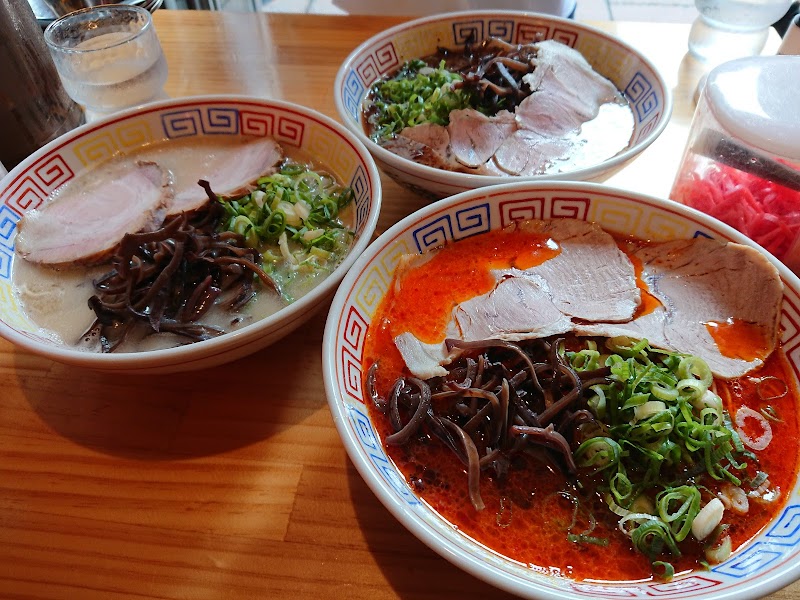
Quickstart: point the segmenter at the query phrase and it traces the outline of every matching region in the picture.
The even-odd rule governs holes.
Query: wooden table
[[[29,354],[0,339],[0,599],[120,599],[124,598],[269,599],[499,598],[505,595],[453,567],[412,536],[384,509],[350,464],[330,417],[322,384],[320,351],[325,310],[289,339],[235,363],[199,372],[168,376],[117,376],[74,369]],[[307,105],[336,118],[331,86],[338,66],[355,45],[398,19],[159,11],[154,19],[171,69],[166,91],[172,96],[230,92],[285,99]],[[688,25],[598,24],[643,50],[660,68],[675,93],[675,111],[667,131],[637,161],[610,180],[611,184],[663,196],[669,191],[693,111],[692,92],[702,69],[684,57]],[[426,203],[384,178],[384,204],[378,232]],[[772,596],[800,600],[800,583]]]

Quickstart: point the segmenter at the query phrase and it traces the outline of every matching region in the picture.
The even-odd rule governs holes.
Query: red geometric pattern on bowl
[[[367,319],[360,313],[356,307],[352,306],[348,312],[342,338],[345,343],[352,349],[358,359],[362,361],[367,331],[369,325]]]
[[[240,109],[240,130],[243,135],[268,136],[277,138],[279,142],[284,142],[297,147],[301,146],[306,127],[303,122],[278,113],[254,110]]]
[[[386,72],[399,64],[399,61],[396,50],[392,42],[388,42],[375,50],[374,54],[377,64],[378,69],[382,72]]]
[[[547,25],[540,25],[521,23],[518,25],[515,43],[522,44],[531,43],[543,39],[550,39],[550,27]]]
[[[305,128],[305,124],[301,121],[284,116],[278,115],[277,131],[275,137],[280,141],[299,147],[302,145]]]
[[[552,199],[550,214],[544,218],[570,218],[586,220],[590,203],[590,199],[586,197],[562,197],[554,196]]]
[[[782,339],[782,343],[784,350],[787,354],[794,351],[800,347],[800,311],[795,303],[787,296],[785,296],[781,321],[781,325],[784,329]]]
[[[41,181],[48,193],[49,193],[73,177],[74,173],[60,154],[53,154],[46,157],[44,163],[35,168],[35,172]]]
[[[648,594],[656,597],[661,596],[670,596],[678,592],[684,593],[689,592],[695,592],[711,588],[720,585],[721,581],[698,575],[693,575],[669,582],[653,583],[648,586]]]
[[[577,41],[578,37],[578,33],[573,31],[567,31],[557,28],[554,28],[552,39],[562,43],[571,47],[574,47]]]
[[[369,322],[355,306],[350,306],[347,315],[341,339],[346,347],[342,347],[341,364],[342,372],[344,376],[345,390],[349,395],[361,402],[363,397],[362,388],[362,378],[363,374],[362,367],[364,348]]]
[[[275,119],[275,115],[272,113],[261,112],[253,110],[242,109],[240,112],[240,127],[242,134],[258,136],[262,137],[273,136]]]
[[[33,177],[27,176],[20,179],[17,184],[10,192],[4,204],[21,216],[29,209],[38,206],[46,195],[41,187]]]
[[[37,207],[51,192],[74,177],[74,173],[60,154],[54,152],[44,157],[40,163],[28,175],[22,176],[8,194],[5,204],[21,216],[26,211]]]
[[[341,346],[340,365],[344,390],[346,394],[358,402],[363,404],[364,398],[362,383],[363,372],[361,365],[362,363],[360,359],[355,357],[346,347]]]
[[[519,200],[501,201],[498,205],[500,212],[501,228],[504,228],[516,221],[535,219],[542,219],[543,217],[546,200],[544,197],[532,197]]]
[[[375,56],[369,55],[356,67],[356,71],[361,80],[367,85],[369,85],[378,78],[380,74],[376,64]]]
[[[570,585],[573,591],[587,597],[610,598],[631,598],[639,596],[638,590],[632,587],[630,588],[624,586],[608,585],[585,583],[574,583]]]

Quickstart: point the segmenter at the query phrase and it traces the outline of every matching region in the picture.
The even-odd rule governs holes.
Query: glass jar
[[[687,146],[670,195],[672,199],[702,211],[734,227],[761,245],[800,275],[800,110],[800,85],[800,55],[748,57],[727,62],[711,71],[699,99],[690,130]]]

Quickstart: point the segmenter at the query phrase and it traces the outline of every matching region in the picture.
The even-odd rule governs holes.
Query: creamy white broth
[[[88,305],[88,298],[94,293],[92,280],[109,269],[107,264],[89,268],[50,268],[28,262],[15,256],[12,272],[13,293],[29,319],[39,327],[39,334],[52,340],[69,345],[75,344],[95,319],[95,314]]]
[[[572,143],[571,147],[572,153],[567,157],[553,160],[542,172],[546,174],[561,173],[595,166],[616,155],[629,147],[634,128],[634,118],[630,105],[623,99],[618,102],[608,102],[600,105],[597,116],[593,119],[582,124],[581,128],[568,136]]]
[[[55,267],[31,263],[16,255],[12,265],[12,290],[26,315],[38,328],[39,335],[68,346],[87,351],[99,351],[99,340],[86,335],[97,317],[87,301],[95,293],[93,281],[111,270],[111,262],[89,267]],[[114,172],[123,163],[140,160],[155,162],[170,171],[176,191],[187,185],[196,185],[197,180],[205,178],[225,145],[235,145],[241,138],[226,136],[218,138],[195,138],[186,141],[168,142],[147,147],[135,153],[117,157],[80,175],[54,193],[50,199],[55,199],[70,186],[82,186]],[[230,332],[272,315],[289,304],[288,298],[295,301],[310,292],[336,267],[336,262],[326,269],[285,280],[280,296],[257,282],[253,286],[257,294],[237,312],[214,306],[198,321],[202,324]],[[178,346],[191,342],[188,338],[170,333],[147,333],[147,335],[129,335],[115,352],[138,352]],[[283,147],[286,156],[317,171],[333,172],[296,149]],[[340,212],[339,217],[347,229],[354,229],[355,211],[352,203]]]
[[[95,352],[96,342],[82,338],[95,321],[96,316],[87,301],[95,293],[92,281],[109,271],[110,265],[105,264],[92,267],[54,268],[34,264],[17,257],[14,262],[12,276],[13,292],[29,319],[37,325],[39,335],[60,343]],[[202,317],[201,323],[219,328],[227,332],[236,330],[273,314],[288,304],[280,296],[262,288],[250,302],[238,311],[229,311],[214,307]],[[118,350],[131,352],[171,347],[188,343],[185,337],[167,333],[133,337],[122,344]],[[319,280],[295,287],[296,299],[309,292]]]

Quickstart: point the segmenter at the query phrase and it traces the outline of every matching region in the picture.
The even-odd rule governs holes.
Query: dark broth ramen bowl
[[[334,99],[341,120],[367,147],[383,171],[401,184],[432,198],[441,198],[479,187],[523,180],[556,180],[603,181],[638,155],[662,133],[671,115],[672,95],[663,78],[648,59],[630,46],[611,35],[574,21],[535,13],[508,11],[470,11],[438,15],[408,22],[382,32],[364,42],[349,55],[338,71],[334,86]],[[557,173],[531,176],[499,176],[454,172],[421,164],[393,153],[371,140],[365,129],[362,116],[365,100],[373,83],[393,73],[406,61],[434,54],[439,47],[460,48],[469,40],[480,41],[494,36],[514,45],[552,38],[579,51],[596,72],[610,80],[628,101],[633,114],[633,131],[628,147],[598,164]]]
[[[249,354],[274,342],[287,335],[326,305],[344,274],[367,246],[375,229],[381,202],[380,176],[371,156],[353,134],[331,119],[308,108],[280,101],[240,96],[203,96],[162,101],[119,113],[97,122],[83,126],[55,140],[32,155],[10,172],[0,183],[0,336],[27,350],[59,362],[106,371],[159,373],[192,370],[224,363]],[[274,313],[228,333],[207,340],[171,348],[135,352],[105,353],[83,351],[51,339],[27,315],[13,289],[14,265],[23,260],[15,252],[17,225],[25,213],[43,204],[54,191],[84,173],[120,156],[136,153],[149,146],[192,143],[230,136],[248,138],[268,136],[276,140],[290,156],[296,152],[315,166],[329,169],[343,185],[351,186],[354,193],[353,227],[355,235],[349,252],[335,269],[308,293]]]
[[[800,330],[798,318],[800,303],[800,280],[791,271],[744,236],[719,221],[673,202],[587,182],[521,182],[473,190],[430,204],[391,227],[362,254],[345,277],[332,303],[323,340],[323,373],[329,405],[342,440],[357,470],[389,512],[424,543],[464,570],[504,590],[526,598],[583,600],[603,598],[672,598],[736,599],[761,597],[791,583],[800,576],[799,486],[780,491],[785,503],[768,525],[725,561],[706,570],[679,573],[670,581],[576,581],[567,574],[556,576],[546,574],[549,565],[539,565],[536,569],[501,555],[462,532],[421,499],[387,453],[372,411],[365,380],[372,359],[365,355],[366,336],[380,303],[393,287],[393,277],[404,254],[423,254],[445,243],[500,229],[517,220],[571,218],[597,223],[610,233],[656,241],[690,239],[700,236],[736,242],[762,251],[777,269],[784,288],[781,317],[781,343],[788,362],[789,384],[796,386],[800,365]],[[622,559],[609,555],[610,562]],[[786,455],[788,462],[798,458]]]

